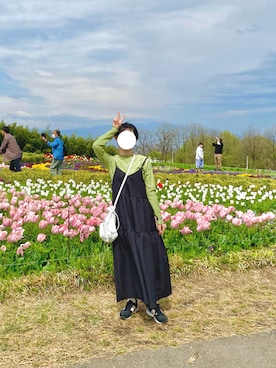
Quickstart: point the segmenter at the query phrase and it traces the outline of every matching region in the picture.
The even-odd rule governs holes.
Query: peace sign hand
[[[121,125],[123,122],[125,118],[125,114],[124,116],[123,114],[121,118],[120,113],[119,111],[117,114],[117,118],[116,116],[113,120],[113,127],[117,128],[118,129]]]

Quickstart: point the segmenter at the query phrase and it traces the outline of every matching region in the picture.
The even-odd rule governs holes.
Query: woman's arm
[[[118,131],[119,128],[123,122],[125,117],[125,115],[124,114],[121,118],[119,111],[116,116],[113,120],[113,124],[112,129],[107,132],[96,140],[93,145],[93,148],[94,152],[101,163],[108,169],[111,176],[112,178],[114,171],[115,173],[115,161],[114,157],[106,152],[105,147],[107,143],[111,140]]]
[[[158,231],[161,236],[165,233],[166,225],[163,220],[161,216],[161,212],[159,203],[158,198],[156,192],[156,185],[153,173],[151,162],[147,159],[143,168],[143,176],[146,188],[146,191],[147,197],[150,203],[153,210],[156,221],[156,227]]]
[[[115,126],[113,128],[98,138],[97,139],[93,144],[93,149],[96,156],[99,160],[108,170],[112,170],[112,169],[115,164],[113,157],[113,156],[107,153],[105,148],[107,143],[112,139],[118,130]]]
[[[148,158],[145,163],[143,167],[143,176],[145,184],[147,197],[150,203],[152,208],[158,224],[162,224],[165,222],[162,220],[160,207],[158,199],[156,192],[156,185],[152,167],[150,160]]]

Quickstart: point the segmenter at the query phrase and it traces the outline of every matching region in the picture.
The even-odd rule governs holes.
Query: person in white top
[[[200,142],[196,149],[195,161],[196,167],[196,171],[201,171],[203,169],[204,163],[204,155],[203,144]]]

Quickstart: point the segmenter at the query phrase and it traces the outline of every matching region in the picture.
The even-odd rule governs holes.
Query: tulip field
[[[22,177],[20,172],[11,179],[0,180],[0,277],[13,277],[36,272],[51,271],[60,271],[70,268],[85,276],[89,275],[90,279],[98,279],[102,276],[112,276],[113,271],[111,246],[99,241],[98,228],[105,215],[105,211],[111,200],[111,190],[109,178],[105,172],[99,178],[91,172],[89,181],[82,181],[81,169],[73,175],[66,174],[59,179],[54,179],[41,174],[39,168],[35,170],[29,169],[30,175]],[[200,175],[190,180],[191,174],[172,176],[166,173],[166,177],[158,176],[156,188],[164,221],[167,227],[163,238],[170,257],[176,253],[185,260],[213,255],[219,257],[230,252],[237,252],[243,249],[252,249],[269,246],[276,243],[275,225],[276,221],[276,186],[273,181],[245,178],[235,184],[235,178],[226,176],[217,182],[216,178],[205,180],[206,176]]]

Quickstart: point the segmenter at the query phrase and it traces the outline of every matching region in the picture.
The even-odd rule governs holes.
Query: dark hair
[[[128,129],[132,130],[132,131],[134,134],[136,138],[137,141],[138,139],[138,133],[137,129],[133,124],[126,122],[122,124],[121,125],[118,130],[118,131],[115,135],[115,137],[118,137],[119,134],[124,131]]]
[[[3,128],[2,126],[2,130],[6,133],[9,133],[10,131],[8,126],[4,126]]]
[[[59,137],[61,133],[60,132],[58,129],[52,131],[55,132]]]

